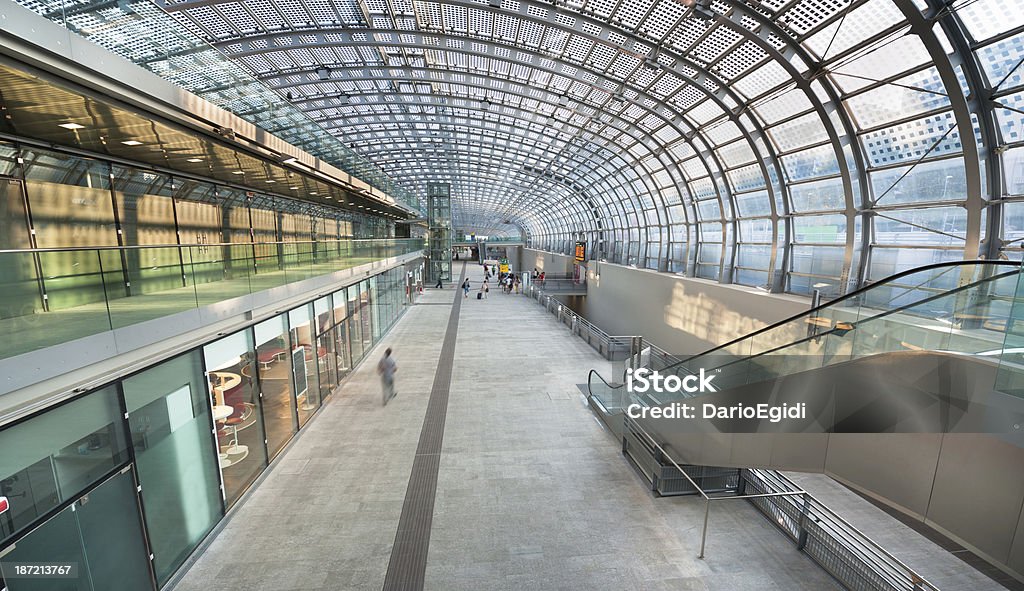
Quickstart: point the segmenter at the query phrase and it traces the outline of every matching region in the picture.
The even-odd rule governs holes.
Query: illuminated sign
[[[586,242],[579,241],[575,243],[575,261],[582,262],[586,260]]]

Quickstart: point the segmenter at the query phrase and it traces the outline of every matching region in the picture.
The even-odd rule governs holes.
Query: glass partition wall
[[[377,260],[422,249],[422,240],[387,240],[389,230],[362,213],[341,208],[327,208],[301,199],[259,191],[246,191],[215,182],[172,175],[141,167],[0,141],[0,318],[0,331],[12,338],[1,355],[7,357],[227,300]]]
[[[213,528],[334,389],[344,395],[343,379],[386,333],[404,310],[406,268],[397,267],[357,284],[262,321],[21,420],[0,427],[0,494],[9,498],[12,508],[0,516],[0,552],[6,562],[77,561],[82,574],[71,589],[158,589],[166,583]],[[4,579],[0,570],[0,590],[33,591],[28,579]]]

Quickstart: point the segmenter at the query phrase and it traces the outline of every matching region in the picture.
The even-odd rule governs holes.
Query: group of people
[[[539,272],[535,267],[531,274],[531,279],[533,283],[543,282],[546,277],[546,272],[543,271]]]
[[[516,274],[509,272],[501,274],[495,266],[484,264],[485,279],[481,284],[478,293],[477,299],[487,299],[490,289],[490,280],[496,273],[498,282],[504,293],[508,294],[515,293],[520,293],[521,285],[521,280]],[[469,298],[469,293],[471,289],[470,279],[466,278],[461,286],[464,293],[464,298]]]

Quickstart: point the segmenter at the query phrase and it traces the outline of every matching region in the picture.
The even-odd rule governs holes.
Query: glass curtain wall
[[[46,562],[67,560],[79,563],[82,575],[64,587],[22,579],[0,580],[9,591],[151,589],[164,585],[219,521],[224,513],[268,465],[268,455],[276,456],[317,408],[322,398],[388,330],[404,310],[406,269],[398,267],[351,287],[169,359],[24,420],[0,428],[0,494],[11,499],[11,509],[0,516],[0,553],[14,546],[5,561]]]
[[[339,380],[345,377],[351,370],[353,366],[353,359],[350,351],[347,320],[348,313],[345,290],[341,290],[333,295],[333,323],[332,334],[335,344],[336,361]]]
[[[326,296],[315,301],[314,306],[316,327],[317,363],[320,387],[320,399],[325,400],[330,394],[338,383],[337,370],[337,362],[335,352],[335,343],[330,333],[332,312],[332,296]]]
[[[294,399],[297,408],[299,424],[304,425],[320,405],[319,373],[317,363],[317,347],[315,343],[314,327],[312,321],[312,304],[306,304],[289,312],[290,335]]]
[[[256,355],[251,331],[247,329],[206,345],[203,349],[214,418],[221,471],[227,505],[232,505],[264,468],[267,462],[264,430],[256,369]]]
[[[5,553],[4,562],[77,562],[81,575],[76,579],[62,580],[67,589],[95,591],[117,588],[149,589],[153,587],[140,516],[133,471],[124,469],[130,458],[120,398],[114,384],[78,398],[0,431],[0,447],[6,452],[0,455],[0,494],[10,500],[10,509],[0,516],[0,552]],[[53,581],[4,577],[9,591],[54,590]]]
[[[254,328],[256,344],[256,359],[259,366],[264,422],[267,434],[267,446],[270,457],[275,457],[298,429],[298,419],[293,402],[292,365],[286,316],[280,315],[258,324]]]
[[[123,380],[122,384],[129,421],[130,436],[142,492],[157,580],[162,586],[219,520],[223,510],[217,461],[211,426],[210,406],[206,403],[206,389],[201,356],[198,351],[191,351]]]

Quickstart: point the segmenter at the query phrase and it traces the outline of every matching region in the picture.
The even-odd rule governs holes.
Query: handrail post
[[[797,549],[802,551],[806,546],[808,538],[808,532],[805,526],[807,517],[809,510],[809,498],[806,492],[802,495],[803,505],[801,511],[800,518],[798,522],[797,541]]]
[[[708,528],[710,505],[710,498],[705,497],[705,511],[701,541],[700,550],[698,557],[700,559],[704,559],[705,555],[706,537]]]

